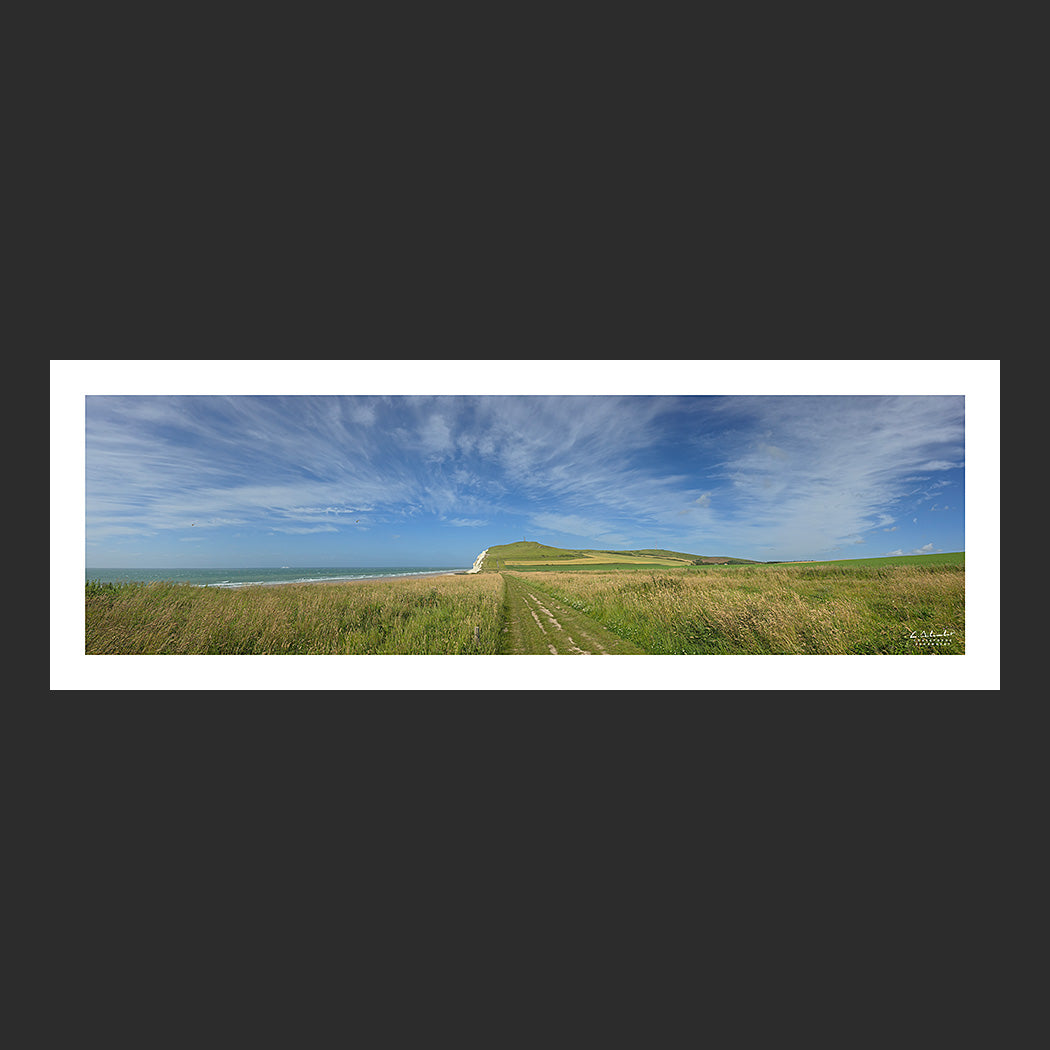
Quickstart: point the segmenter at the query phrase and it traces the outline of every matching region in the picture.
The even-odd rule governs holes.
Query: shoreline
[[[338,571],[326,574],[324,570],[306,570],[297,576],[294,572],[278,574],[266,569],[258,570],[223,569],[213,572],[209,570],[176,570],[170,575],[164,570],[142,570],[141,574],[133,569],[111,572],[100,570],[87,572],[86,584],[98,581],[104,584],[120,586],[131,584],[147,585],[155,583],[175,583],[204,589],[235,590],[250,587],[294,586],[303,584],[363,582],[369,580],[423,578],[467,573],[467,568],[437,568],[422,570],[405,566],[393,572],[372,572],[364,568],[355,571],[351,569],[344,574]],[[264,578],[268,571],[279,578]],[[245,578],[237,579],[242,573]]]
[[[442,570],[392,575],[358,577],[347,579],[329,579],[286,581],[267,581],[249,582],[232,585],[208,584],[195,584],[194,586],[224,590],[239,590],[251,587],[277,587],[286,586],[347,585],[378,582],[390,580],[420,579],[441,576],[466,575],[468,570]]]
[[[326,580],[302,581],[295,583],[283,583],[247,584],[242,586],[292,586],[321,584],[332,585],[344,585],[368,583],[390,580],[421,579],[441,576],[468,575],[468,570],[458,569],[460,570],[445,570],[412,574],[412,573],[340,580]]]

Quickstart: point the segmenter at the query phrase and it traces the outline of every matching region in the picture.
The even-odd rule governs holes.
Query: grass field
[[[502,571],[529,572],[560,572],[571,571],[575,572],[612,571],[622,572],[645,571],[660,569],[681,568],[680,564],[653,560],[642,563],[631,561],[607,561],[587,560],[578,562],[550,563],[540,562],[532,563],[502,562]]]
[[[182,654],[186,655],[281,654],[321,655],[416,654],[426,655],[497,654],[503,617],[503,582],[499,576],[479,575],[364,581],[348,584],[312,584],[223,588],[164,583],[117,585],[87,584],[86,594],[85,652],[89,654]]]
[[[965,650],[964,586],[965,572],[962,554],[944,558],[880,559],[865,561],[739,566],[710,566],[642,573],[606,572],[551,572],[528,576],[532,586],[589,616],[650,654],[962,654]]]
[[[543,571],[551,569],[570,567],[583,570],[603,569],[658,568],[682,567],[693,563],[698,556],[688,553],[657,549],[623,551],[584,549],[565,549],[547,546],[533,541],[522,541],[489,548],[482,571]],[[738,559],[718,558],[709,560],[739,564],[754,564]]]
[[[904,555],[859,559],[845,559],[834,561],[826,561],[775,563],[766,563],[777,565],[830,566],[845,568],[858,567],[862,568],[879,567],[891,565],[948,565],[965,566],[965,555],[962,551],[953,553],[912,555]]]
[[[965,560],[962,554],[807,563],[662,566],[640,554],[615,562],[579,558],[576,551],[558,567],[547,552],[515,569],[441,577],[231,588],[197,587],[186,584],[86,584],[85,652],[89,654],[312,654],[493,655],[508,652],[504,630],[512,619],[528,628],[533,619],[554,640],[562,629],[575,640],[568,651],[582,651],[585,637],[596,639],[596,651],[659,654],[862,654],[955,655],[965,653]],[[509,581],[527,580],[535,616],[511,600]],[[629,644],[620,647],[600,640],[601,627]],[[543,594],[560,604],[544,607]]]

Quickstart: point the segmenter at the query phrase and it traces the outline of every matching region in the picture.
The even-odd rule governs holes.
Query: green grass
[[[701,558],[718,563],[741,564],[761,564],[749,559],[740,559],[723,556],[701,556],[689,553],[672,551],[664,549],[642,549],[638,550],[617,552],[611,551],[594,551],[588,552],[596,555],[613,553],[630,555],[643,558],[651,558],[669,562],[673,564],[681,562],[687,564],[691,564]]]
[[[643,652],[657,654],[871,654],[950,655],[965,652],[965,559],[963,553],[811,563],[660,567],[652,561],[599,561],[559,566],[543,562],[548,555],[538,551],[528,573],[529,585],[596,621]],[[440,655],[498,654],[506,616],[504,579],[496,572],[430,578],[232,588],[199,587],[174,583],[118,584],[89,581],[85,588],[85,651],[90,654],[407,654]]]
[[[653,654],[817,655],[846,654],[953,655],[965,652],[965,569],[961,561],[926,559],[905,564],[894,563],[892,559],[834,563],[701,567],[644,573],[616,571],[594,573],[558,572],[531,575],[529,583]]]
[[[690,564],[700,556],[687,553],[660,549],[645,549],[625,551],[588,549],[563,549],[531,541],[521,541],[514,543],[489,547],[482,571],[521,570],[525,571],[544,566],[589,570],[598,567],[648,568],[663,566],[672,567]],[[752,564],[740,559],[718,559],[741,564]]]
[[[916,566],[927,565],[948,565],[965,566],[965,552],[946,553],[915,555],[903,555],[858,559],[845,559],[834,561],[824,561],[785,563],[768,563],[770,564],[804,566],[802,567],[821,566],[839,567],[846,569],[895,565],[912,565]]]
[[[197,587],[187,584],[162,583],[114,585],[88,582],[85,594],[85,652],[89,654],[249,655],[369,655],[373,654],[440,655],[497,654],[502,626],[503,579],[481,574],[432,578],[232,588]]]
[[[512,559],[517,562],[524,561],[576,558],[585,552],[577,550],[570,550],[552,547],[532,541],[520,541],[515,543],[492,546],[488,550],[484,565],[485,570],[495,570],[497,562],[505,562]]]
[[[702,560],[721,568],[728,566],[785,565],[829,565],[843,567],[860,566],[938,564],[964,565],[965,557],[963,552],[921,555],[903,555],[874,558],[803,562],[775,562],[765,563],[723,556],[708,556],[655,548],[627,550],[569,549],[559,548],[532,541],[521,541],[514,543],[489,547],[484,567],[488,571],[510,568],[526,570],[546,565],[558,568],[617,568],[690,565]]]
[[[626,562],[604,562],[597,561],[576,564],[562,565],[555,563],[542,563],[532,564],[512,562],[507,564],[506,568],[511,571],[530,572],[566,572],[621,571],[626,572],[651,571],[655,568],[664,568],[673,569],[679,567],[671,562],[662,562],[650,561],[642,563]]]

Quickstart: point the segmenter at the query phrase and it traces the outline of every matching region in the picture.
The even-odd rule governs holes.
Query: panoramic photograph
[[[716,393],[162,393],[89,393],[83,397],[84,656],[831,656],[945,657],[966,654],[966,399],[962,394]]]

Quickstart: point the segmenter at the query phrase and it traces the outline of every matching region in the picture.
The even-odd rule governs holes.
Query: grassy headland
[[[659,549],[623,550],[565,549],[548,546],[534,541],[520,541],[514,543],[489,547],[481,571],[538,571],[570,567],[574,570],[653,568],[681,567],[699,562],[726,564],[756,564],[747,560],[724,557],[699,556],[688,553]]]

